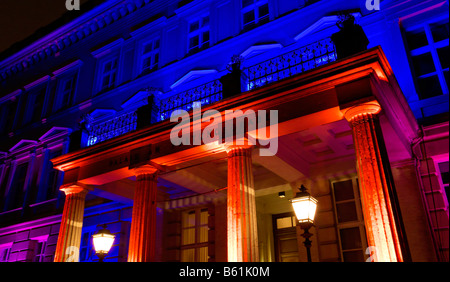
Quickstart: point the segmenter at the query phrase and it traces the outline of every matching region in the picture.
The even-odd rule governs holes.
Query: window
[[[0,262],[6,262],[8,261],[11,248],[12,247],[1,247],[0,250]]]
[[[365,240],[365,232],[363,218],[360,201],[358,193],[358,183],[356,177],[348,180],[332,182],[332,187],[334,202],[334,207],[336,218],[342,261],[347,262],[364,262]]]
[[[24,125],[30,123],[32,123],[40,121],[42,115],[44,104],[45,97],[46,93],[46,86],[35,91],[33,91],[28,94],[28,98],[27,111],[25,115]]]
[[[46,173],[47,180],[46,184],[47,186],[47,192],[46,199],[48,200],[56,198],[57,194],[59,190],[57,189],[58,185],[58,178],[59,172],[58,170],[53,168],[53,163],[50,161],[48,161],[47,166],[47,175]],[[62,151],[60,150],[58,151],[50,152],[49,160],[50,160],[57,157],[58,156],[62,155]]]
[[[33,261],[36,262],[42,262],[44,261],[45,253],[46,241],[39,241],[36,243],[35,252],[35,256]]]
[[[202,209],[198,209],[182,212],[182,223],[181,246],[181,262],[208,262],[208,211],[207,207]]]
[[[438,22],[424,25],[414,29],[405,31],[405,40],[409,50],[412,71],[414,76],[416,89],[419,99],[421,100],[449,93],[449,51],[449,24],[448,19],[444,22]]]
[[[101,91],[104,91],[112,88],[115,86],[117,79],[118,61],[117,57],[113,59],[108,61],[104,63],[102,68],[101,83]]]
[[[158,68],[159,58],[160,38],[156,38],[149,42],[146,42],[143,46],[141,73],[148,73],[157,69]]]
[[[447,202],[448,204],[449,192],[449,162],[447,161],[448,162],[444,162],[438,163],[438,165],[440,176],[445,193],[446,194]]]
[[[10,132],[12,128],[15,117],[17,106],[17,99],[14,99],[14,101],[9,101],[3,104],[0,111],[4,113],[1,115],[0,126],[0,133],[4,134]]]
[[[28,164],[29,163],[18,164],[15,170],[14,177],[10,188],[11,198],[9,199],[10,203],[10,207],[13,209],[21,207],[23,203],[24,193],[24,188],[27,174]]]
[[[61,85],[61,93],[59,94],[61,98],[60,107],[58,108],[63,109],[72,106],[73,101],[75,93],[77,78],[77,74],[75,74],[66,79],[62,80]]]
[[[267,0],[241,0],[242,7],[242,11],[241,9],[242,16],[243,30],[246,31],[250,30],[256,27],[265,23],[269,22],[269,5]]]
[[[80,248],[80,254],[79,261],[82,262],[89,261],[93,261],[93,258],[95,254],[95,251],[93,247],[92,240],[92,236],[94,233],[94,231],[90,230],[86,232],[83,232],[82,234]]]
[[[210,34],[209,15],[204,15],[198,19],[193,21],[189,23],[188,46],[188,54],[193,54],[198,52],[209,47],[210,45]]]

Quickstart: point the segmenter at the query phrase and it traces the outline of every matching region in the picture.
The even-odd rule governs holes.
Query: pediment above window
[[[270,44],[254,45],[250,47],[242,53],[241,54],[240,56],[246,59],[248,59],[255,56],[260,54],[271,50],[280,49],[283,47],[282,45],[278,43],[273,43],[275,44]]]
[[[38,144],[38,142],[33,140],[26,140],[24,139],[20,141],[10,149],[9,148],[9,152],[15,152],[26,149],[30,149]]]
[[[339,20],[339,18],[336,14],[331,16],[327,16],[323,17],[307,28],[296,36],[293,38],[297,41],[307,36],[321,31],[328,28],[335,28],[337,32],[339,30],[336,24]],[[352,15],[356,18],[362,17],[360,13],[352,13]]]
[[[157,89],[149,88],[151,89],[144,89],[140,90],[121,105],[122,109],[130,109],[130,110],[139,108],[140,107],[148,104],[148,98],[150,95],[154,95],[159,96],[162,92]]]
[[[109,118],[114,116],[116,114],[116,110],[110,109],[96,109],[90,113],[89,116],[93,121],[98,122]]]
[[[173,89],[177,87],[178,86],[203,76],[215,73],[217,73],[217,70],[211,69],[207,70],[193,70],[189,72],[169,87],[172,89]]]
[[[58,127],[54,127],[52,128],[39,138],[39,141],[43,142],[51,139],[69,135],[72,131],[70,128]]]

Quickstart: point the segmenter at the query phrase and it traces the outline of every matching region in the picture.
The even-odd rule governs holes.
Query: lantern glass
[[[93,242],[96,253],[107,254],[111,248],[113,244],[115,237],[115,236],[108,231],[106,232],[101,232],[104,230],[102,230],[98,233],[93,235]]]
[[[313,197],[309,195],[305,195],[305,196],[298,197],[291,199],[291,202],[295,212],[297,219],[301,225],[301,223],[310,223],[312,224],[314,222],[314,218],[317,206],[317,200]]]

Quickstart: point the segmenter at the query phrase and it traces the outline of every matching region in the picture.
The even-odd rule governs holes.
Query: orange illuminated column
[[[156,210],[157,180],[157,169],[149,165],[147,165],[133,169],[136,176],[136,183],[133,206],[131,228],[129,241],[128,260],[130,262],[150,262],[155,260],[156,221]]]
[[[363,209],[368,244],[371,249],[372,256],[370,257],[376,261],[384,261],[388,262],[403,261],[400,245],[387,184],[385,172],[383,168],[380,150],[381,143],[377,139],[376,130],[377,114],[381,111],[381,107],[377,101],[372,101],[348,108],[343,111],[345,118],[350,122],[352,129],[357,162],[357,166]]]
[[[79,248],[80,248],[85,202],[85,198],[88,191],[87,189],[78,185],[67,185],[65,186],[61,186],[60,190],[64,192],[66,196],[64,206],[63,212],[54,259],[55,262],[79,262]]]
[[[256,214],[254,184],[252,166],[251,153],[252,147],[246,146],[233,145],[226,148],[228,155],[228,178],[227,201],[227,232],[228,262],[255,262],[259,261],[258,241],[257,231]]]

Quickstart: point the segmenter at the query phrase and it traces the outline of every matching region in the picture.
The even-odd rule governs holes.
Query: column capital
[[[233,144],[229,145],[224,145],[224,148],[228,155],[234,154],[233,155],[237,154],[240,155],[239,151],[240,152],[243,154],[246,153],[250,153],[251,155],[251,152],[254,146],[252,145],[239,145]]]
[[[85,186],[86,185],[78,184],[72,184],[74,183],[70,184],[61,185],[60,190],[64,192],[66,195],[75,194],[82,194],[82,193],[86,194],[92,189]]]
[[[362,116],[370,114],[371,115],[375,115],[381,112],[381,107],[377,100],[373,100],[373,101],[361,103],[342,110],[341,111],[347,121],[351,122],[355,119]]]
[[[147,174],[156,174],[160,171],[157,168],[151,165],[143,165],[132,169],[133,173],[137,176]]]

